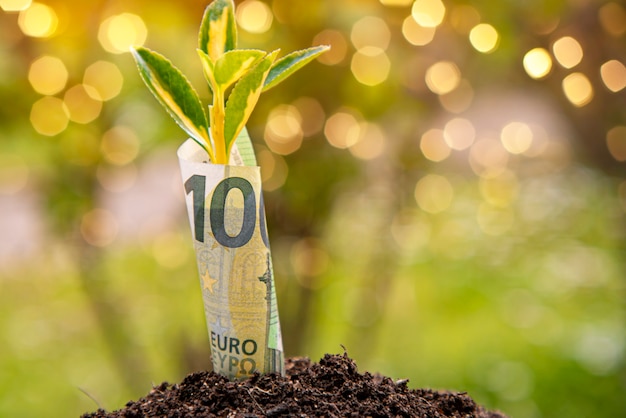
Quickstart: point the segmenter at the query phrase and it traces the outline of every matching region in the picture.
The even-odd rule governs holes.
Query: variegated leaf
[[[130,49],[137,63],[140,75],[148,88],[183,130],[212,155],[208,132],[208,124],[207,117],[197,93],[186,78],[171,62],[161,55],[144,47]]]
[[[211,59],[215,63],[220,56],[226,52],[236,48],[237,40],[237,30],[235,21],[234,10],[235,6],[232,0],[215,0],[207,6],[203,17],[199,34],[199,49],[205,52]]]
[[[261,60],[257,65],[243,76],[235,85],[226,104],[224,134],[227,155],[235,139],[245,125],[252,111],[255,106],[262,91],[263,85],[278,52],[274,51]]]
[[[215,82],[225,91],[228,87],[241,78],[244,74],[258,63],[266,54],[263,50],[240,49],[226,52],[223,56],[219,58],[215,64],[214,71]]]
[[[313,47],[303,50],[293,52],[283,57],[274,63],[268,76],[265,81],[263,91],[266,91],[273,87],[274,87],[298,70],[330,48],[331,46],[323,45],[321,46]]]

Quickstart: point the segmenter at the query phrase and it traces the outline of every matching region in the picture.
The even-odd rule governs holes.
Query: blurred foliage
[[[626,135],[626,10],[621,2],[585,0],[512,2],[413,0],[257,1],[237,2],[241,47],[292,50],[329,42],[334,50],[262,98],[248,125],[262,169],[286,354],[318,357],[347,348],[362,369],[410,379],[411,385],[467,391],[480,402],[516,417],[617,417],[626,409],[624,238]],[[188,372],[211,367],[197,276],[175,153],[184,136],[143,87],[127,49],[129,44],[144,44],[172,58],[197,87],[204,83],[194,50],[204,3],[193,1],[55,1],[0,0],[0,299],[0,416],[74,416],[101,406],[112,410],[146,393],[154,383],[179,381]]]

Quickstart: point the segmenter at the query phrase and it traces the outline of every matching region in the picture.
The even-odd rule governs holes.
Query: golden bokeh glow
[[[435,27],[440,25],[444,18],[446,10],[442,0],[415,0],[415,1],[412,7],[412,15],[417,23],[424,27]]]
[[[354,46],[357,50],[368,47],[375,47],[386,51],[391,39],[391,32],[386,22],[381,18],[373,16],[366,16],[357,21],[352,27],[350,38]]]
[[[43,95],[53,95],[59,92],[65,88],[69,75],[65,65],[62,60],[56,57],[46,55],[34,60],[30,67],[28,74],[28,80],[35,91]]]
[[[496,29],[492,26],[485,23],[481,23],[472,28],[469,34],[469,40],[473,47],[478,51],[484,53],[491,53],[497,48],[499,40],[499,35]]]
[[[415,0],[379,0],[381,4],[386,5],[384,6],[399,7],[408,6]]]
[[[447,112],[458,114],[463,112],[471,106],[474,98],[474,90],[471,85],[467,80],[462,79],[457,88],[450,92],[439,96],[438,98],[441,105]]]
[[[334,147],[342,149],[348,148],[357,143],[361,135],[361,127],[355,116],[353,114],[346,111],[339,111],[328,118],[325,125],[324,133],[328,142]]]
[[[525,54],[523,61],[523,65],[525,70],[529,76],[535,79],[539,79],[548,75],[552,67],[552,60],[548,52],[542,48],[534,48]]]
[[[470,165],[475,174],[481,177],[490,177],[502,172],[506,169],[509,160],[510,154],[503,146],[501,141],[487,137],[479,139],[473,144],[470,150],[470,157],[469,159]]]
[[[385,150],[387,141],[386,135],[382,127],[376,123],[362,122],[360,124],[360,134],[357,142],[349,147],[349,150],[352,155],[362,160],[371,160],[376,158],[382,154]]]
[[[145,24],[139,16],[131,13],[122,13],[122,14],[110,16],[101,23],[98,33],[98,39],[102,47],[107,51],[115,54],[128,53],[131,46],[140,46],[145,43],[147,36],[147,29]]]
[[[565,36],[554,42],[552,49],[555,57],[558,63],[565,68],[568,69],[572,68],[580,63],[583,57],[583,50],[579,42],[575,39],[569,36]]]
[[[490,177],[482,177],[479,181],[479,189],[484,200],[492,206],[501,208],[505,208],[511,206],[517,198],[519,193],[519,182],[515,173],[510,170],[504,170],[496,176]]]
[[[444,160],[450,156],[451,150],[446,141],[442,130],[438,129],[430,129],[421,136],[420,143],[420,150],[427,159],[434,162],[439,162]]]
[[[412,16],[408,16],[408,17],[404,19],[402,26],[402,33],[404,37],[407,41],[413,45],[419,46],[423,46],[429,44],[433,39],[436,32],[436,27],[425,27],[418,24]]]
[[[257,155],[258,163],[261,168],[262,188],[266,191],[273,191],[283,186],[288,176],[288,165],[282,156],[274,154],[266,148],[261,146],[256,153]]]
[[[341,63],[346,57],[348,49],[348,43],[343,35],[340,31],[332,29],[326,29],[314,36],[313,43],[315,45],[330,45],[331,49],[318,57],[318,61],[326,65],[335,65]]]
[[[415,188],[414,196],[418,205],[423,211],[434,214],[440,213],[448,209],[452,204],[454,197],[454,189],[452,185],[446,177],[440,175],[428,174],[418,181]]]
[[[606,136],[607,146],[612,156],[618,161],[622,162],[626,161],[626,126],[616,126],[608,131]]]
[[[279,105],[272,110],[268,116],[264,134],[264,139],[270,150],[279,155],[287,155],[296,151],[300,148],[303,139],[302,122],[302,117],[299,111],[295,106],[289,105]]]
[[[519,122],[512,122],[503,127],[500,138],[505,149],[512,154],[522,154],[529,150],[533,141],[533,133],[531,129],[527,124]]]
[[[30,6],[33,0],[0,0],[0,9],[6,12],[16,12],[24,10]]]
[[[599,9],[599,19],[601,24],[605,31],[615,37],[619,37],[626,33],[626,11],[623,6],[615,2],[608,2]]]
[[[467,119],[461,118],[455,118],[446,123],[443,131],[443,135],[446,143],[451,149],[458,150],[463,150],[468,148],[474,143],[476,132],[473,123]]]
[[[54,136],[62,132],[66,129],[69,122],[69,113],[62,99],[54,97],[46,96],[34,103],[31,109],[30,118],[31,124],[38,133],[48,136]]]
[[[18,24],[23,33],[28,36],[35,37],[50,37],[56,32],[58,25],[58,18],[56,13],[52,7],[39,3],[33,3],[28,7],[19,12]]]
[[[86,68],[83,78],[83,84],[89,94],[92,98],[104,101],[110,100],[117,96],[121,91],[124,79],[122,74],[117,65],[107,61],[97,61]]]
[[[455,89],[459,84],[461,80],[461,74],[459,68],[453,62],[447,61],[439,61],[427,69],[425,77],[426,84],[431,91],[436,94],[441,95],[449,93]]]
[[[450,14],[450,22],[453,28],[459,33],[463,35],[468,35],[472,29],[478,25],[481,21],[481,16],[477,9],[468,4],[460,4],[452,7]]]
[[[241,27],[244,30],[251,33],[260,34],[267,32],[271,27],[273,20],[273,15],[272,11],[268,5],[258,0],[247,0],[238,5],[236,12],[236,18],[238,23]]]
[[[124,126],[117,126],[112,128],[103,134],[101,144],[101,151],[105,160],[111,164],[121,166],[132,162],[138,155],[140,147],[140,141],[136,134],[131,128]]]
[[[391,67],[391,63],[384,50],[374,47],[365,47],[356,52],[353,56],[351,62],[351,71],[358,82],[367,86],[375,86],[381,84],[388,78]]]
[[[66,91],[64,97],[65,104],[69,112],[69,116],[70,120],[77,123],[84,124],[91,122],[99,116],[102,109],[102,101],[91,97],[86,89],[84,85],[76,85]]]
[[[594,94],[592,85],[588,78],[583,73],[573,73],[564,78],[562,83],[562,87],[566,97],[571,103],[577,107],[581,107],[589,103],[592,99]]]
[[[602,65],[600,71],[602,80],[606,87],[611,91],[616,93],[620,91],[626,87],[626,67],[620,61],[614,60],[610,60]]]
[[[302,131],[305,137],[309,137],[318,133],[323,129],[325,121],[325,112],[319,101],[315,98],[303,96],[297,99],[292,103],[296,108],[300,115],[306,115],[301,121],[301,125]]]
[[[90,245],[98,247],[105,247],[111,244],[117,236],[119,227],[118,222],[113,213],[108,210],[102,209],[95,209],[83,215],[81,222],[80,229],[83,239]]]

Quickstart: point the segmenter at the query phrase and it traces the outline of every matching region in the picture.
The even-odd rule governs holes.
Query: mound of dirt
[[[407,388],[407,380],[395,381],[388,377],[358,372],[356,363],[346,355],[327,355],[316,364],[305,358],[294,358],[286,360],[286,376],[271,375],[258,375],[244,381],[231,381],[216,373],[204,371],[190,374],[181,383],[172,385],[165,382],[153,388],[148,395],[136,401],[129,401],[122,410],[110,412],[102,410],[83,415],[84,418],[187,417],[235,417],[239,418],[270,417],[409,417],[439,418],[443,417],[466,418],[507,418],[499,412],[490,412],[479,406],[465,393],[457,393]]]

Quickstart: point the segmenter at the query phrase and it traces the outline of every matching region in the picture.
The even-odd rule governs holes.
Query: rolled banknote
[[[281,332],[276,301],[272,265],[261,186],[260,167],[254,166],[208,164],[206,153],[190,138],[177,150],[185,192],[189,219],[192,231],[211,349],[211,357],[214,370],[232,379],[249,378],[254,372],[267,373],[276,372],[284,374],[284,363]]]

